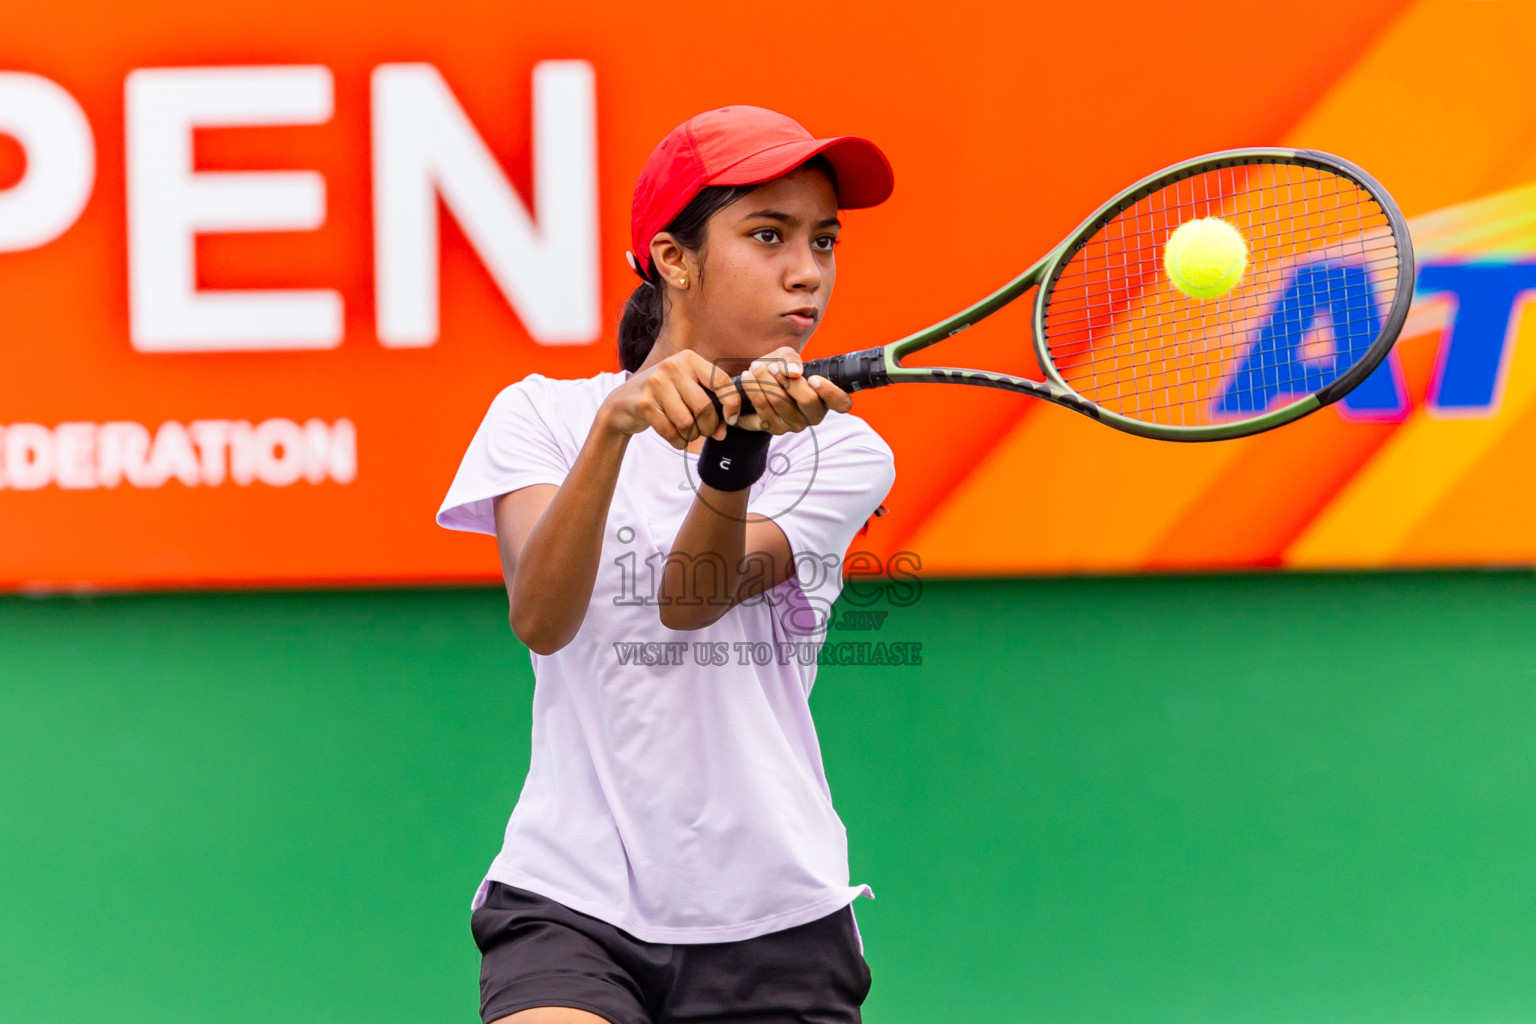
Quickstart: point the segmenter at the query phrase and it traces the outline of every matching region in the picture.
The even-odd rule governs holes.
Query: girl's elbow
[[[659,607],[661,625],[667,628],[678,631],[691,631],[701,629],[713,624],[722,616],[723,609],[714,608],[706,604],[686,605],[675,602],[662,602]]]
[[[675,605],[661,605],[660,610],[660,621],[665,628],[680,631],[685,631],[699,628],[691,620],[684,610]]]
[[[509,614],[509,621],[512,631],[519,641],[535,653],[544,656],[553,654],[568,644],[572,636],[558,634],[546,624],[537,621],[526,615],[520,615],[514,608]]]

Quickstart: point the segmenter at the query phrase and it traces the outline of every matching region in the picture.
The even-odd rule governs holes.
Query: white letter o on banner
[[[262,482],[270,486],[281,487],[292,485],[300,478],[304,469],[304,433],[294,421],[282,418],[274,418],[261,423],[253,433],[251,445],[255,475]]]

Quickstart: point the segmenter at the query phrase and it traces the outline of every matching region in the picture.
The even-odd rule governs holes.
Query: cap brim
[[[813,139],[782,144],[752,155],[718,172],[707,181],[708,185],[732,186],[764,183],[782,176],[816,156],[824,156],[832,166],[836,177],[839,209],[854,209],[876,206],[890,197],[894,187],[894,177],[891,165],[881,150],[867,139],[855,136],[842,136],[828,139]]]

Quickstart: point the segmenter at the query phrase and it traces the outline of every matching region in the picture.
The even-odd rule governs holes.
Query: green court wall
[[[1536,1016],[1536,577],[1510,573],[925,581],[916,602],[892,605],[878,632],[834,631],[834,639],[921,643],[921,666],[823,667],[812,697],[835,801],[848,827],[854,876],[878,894],[856,906],[875,980],[865,1019],[877,1024],[990,1019],[1081,1024],[1516,1022]],[[496,848],[527,764],[531,675],[496,589],[225,593],[0,599],[0,1022],[110,1020],[122,1024],[417,1024],[476,1021],[478,959],[468,932],[469,898]]]

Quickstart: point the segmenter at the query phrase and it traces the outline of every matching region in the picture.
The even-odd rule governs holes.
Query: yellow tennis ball
[[[1199,299],[1215,298],[1228,292],[1239,282],[1247,266],[1247,246],[1240,232],[1225,220],[1210,217],[1188,221],[1180,225],[1170,236],[1165,246],[1164,267],[1172,284],[1186,295]]]

